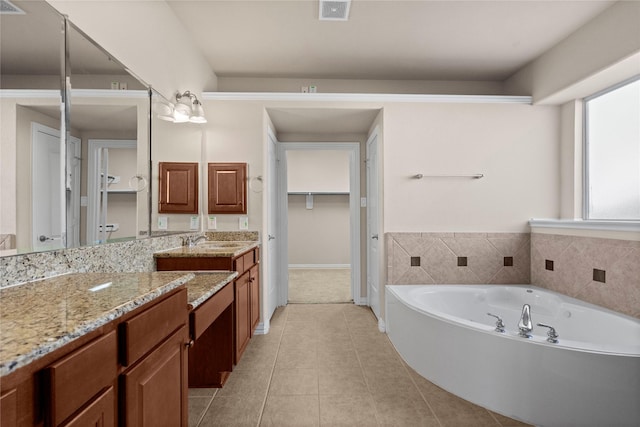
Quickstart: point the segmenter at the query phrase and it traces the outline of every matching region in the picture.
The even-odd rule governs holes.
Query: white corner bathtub
[[[527,285],[386,285],[386,331],[392,343],[408,365],[431,382],[467,400],[506,416],[539,426],[640,426],[640,321],[554,292]],[[533,329],[531,338],[520,338],[517,326],[524,304],[529,304]],[[553,326],[559,335],[557,344],[547,342],[547,328],[537,327],[537,322]],[[495,318],[488,316],[487,312],[501,316],[505,325],[505,333],[495,332]]]

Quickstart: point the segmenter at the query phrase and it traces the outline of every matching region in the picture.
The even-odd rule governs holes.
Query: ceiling
[[[402,1],[352,0],[348,22],[318,20],[318,0],[271,1],[166,0],[209,62],[214,72],[221,77],[276,77],[309,78],[502,81],[566,37],[615,2],[611,1],[542,0],[456,1]]]

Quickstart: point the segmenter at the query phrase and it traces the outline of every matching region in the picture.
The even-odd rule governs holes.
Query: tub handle
[[[497,315],[491,313],[487,313],[487,315],[497,318],[494,331],[504,333],[505,331],[504,326],[505,328],[505,326],[501,317]]]
[[[558,339],[557,339],[559,336],[556,332],[555,328],[551,326],[545,324],[539,323],[537,323],[537,326],[549,328],[547,335],[548,336],[547,341],[551,343],[558,343]]]

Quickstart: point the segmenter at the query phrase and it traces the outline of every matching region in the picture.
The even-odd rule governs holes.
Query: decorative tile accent
[[[532,283],[590,303],[596,304],[621,313],[640,318],[640,241],[634,241],[531,233],[531,275]],[[606,271],[606,284],[596,279],[595,270]],[[544,259],[557,261],[554,265],[554,271],[546,271]]]
[[[458,257],[457,260],[457,266],[461,267],[463,266],[467,266],[468,264],[467,257]]]
[[[552,271],[554,271],[554,261],[552,260],[545,260],[545,270]]]
[[[593,269],[593,280],[598,282],[605,283],[606,283],[606,272],[605,270]]]
[[[504,257],[503,260],[503,265],[507,267],[509,267],[513,266],[513,257],[509,256],[510,257]]]
[[[472,284],[477,283],[530,284],[531,251],[529,234],[523,233],[388,233],[386,237],[387,241],[387,284]],[[504,267],[504,256],[513,257],[513,266]],[[411,267],[411,257],[421,257],[420,266]],[[458,258],[466,258],[466,268],[458,268]]]
[[[420,257],[418,256],[412,256],[410,259],[411,265],[412,267],[416,266],[420,266]]]

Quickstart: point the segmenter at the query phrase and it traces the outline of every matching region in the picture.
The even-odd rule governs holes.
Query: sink
[[[240,242],[236,242],[214,241],[206,241],[196,246],[205,249],[225,249],[234,250],[239,249],[245,247],[251,243]]]

